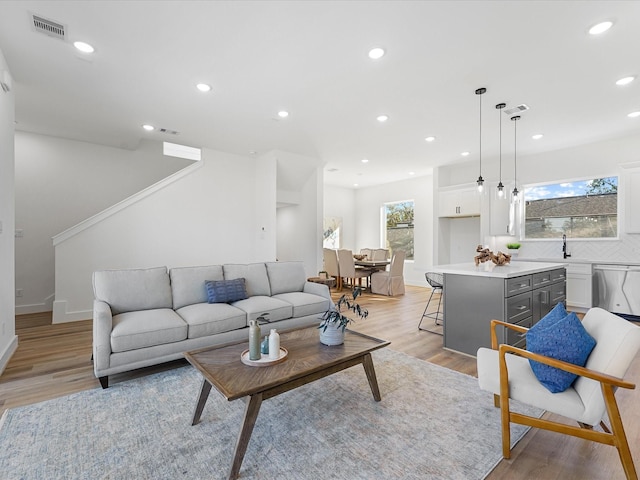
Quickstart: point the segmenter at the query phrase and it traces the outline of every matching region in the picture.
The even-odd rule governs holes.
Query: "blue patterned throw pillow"
[[[228,303],[248,298],[244,278],[237,278],[239,279],[216,281],[205,281],[205,286],[207,293],[208,303]]]
[[[576,314],[572,312],[564,316],[559,315],[563,312],[555,309],[542,319],[527,332],[526,337],[527,350],[552,358],[560,360],[580,366],[584,366],[589,355],[597,343],[585,329]],[[576,379],[577,375],[531,360],[530,365],[538,380],[552,393],[558,393],[566,390]]]

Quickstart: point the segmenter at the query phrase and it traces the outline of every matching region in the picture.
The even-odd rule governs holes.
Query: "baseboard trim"
[[[12,356],[15,352],[18,346],[18,338],[16,334],[14,336],[10,343],[9,343],[0,357],[0,376],[3,373],[8,363]]]
[[[87,320],[92,318],[93,314],[92,310],[79,311],[67,312],[67,300],[55,300],[53,303],[53,309],[52,322],[53,324]]]

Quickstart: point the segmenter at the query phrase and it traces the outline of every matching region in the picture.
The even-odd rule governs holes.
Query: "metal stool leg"
[[[432,291],[418,326],[418,330],[425,331],[439,335],[443,336],[443,333],[439,332],[426,328],[421,327],[423,321],[425,317],[434,319],[434,325],[442,325],[442,323],[437,323],[440,321],[442,322],[441,318],[442,312],[440,311],[442,299],[443,292],[442,288],[434,287]],[[431,314],[427,313],[434,294],[437,290],[440,295],[438,302],[437,310],[435,314]]]

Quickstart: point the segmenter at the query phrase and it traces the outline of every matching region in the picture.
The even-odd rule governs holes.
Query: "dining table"
[[[354,259],[354,264],[357,266],[365,267],[370,268],[378,268],[385,267],[390,264],[390,260],[358,260]]]

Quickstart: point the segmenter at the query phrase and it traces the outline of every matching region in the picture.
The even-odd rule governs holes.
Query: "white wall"
[[[324,188],[324,196],[323,201],[324,209],[323,213],[324,217],[337,217],[342,218],[343,225],[342,226],[341,247],[346,249],[357,250],[362,247],[356,246],[356,224],[355,201],[356,190],[350,188],[346,188],[326,185]]]
[[[169,267],[262,261],[275,259],[264,257],[264,249],[256,247],[256,238],[263,222],[257,215],[256,206],[261,200],[256,189],[257,172],[270,175],[268,166],[256,168],[257,159],[204,149],[202,167],[57,245],[55,249],[55,284],[54,323],[92,317],[92,272],[99,269],[109,269],[163,266]],[[260,194],[266,203],[275,198],[275,185],[266,183]],[[272,243],[273,231],[266,231],[265,242]]]
[[[569,240],[569,248],[573,257],[599,261],[640,262],[640,235],[624,234],[624,190],[623,181],[625,170],[622,166],[640,161],[640,134],[533,155],[518,157],[518,184],[527,185],[581,178],[586,179],[616,175],[620,176],[618,219],[621,233],[618,240]],[[519,253],[519,257],[544,258],[562,257],[561,243],[559,240],[550,240],[528,241],[524,240]],[[441,186],[472,182],[477,173],[472,169],[478,166],[473,161],[448,167],[440,167],[438,174]],[[482,219],[482,235],[488,245],[493,240],[492,248],[503,249],[509,237],[492,237],[488,235],[489,222]],[[483,160],[483,176],[487,182],[497,181],[498,169],[495,159]],[[503,171],[503,179],[513,179],[513,165],[508,165]],[[483,207],[483,217],[488,213],[488,209]],[[476,253],[470,252],[470,259]]]
[[[373,247],[381,245],[381,209],[385,203],[407,200],[414,200],[414,261],[405,262],[404,276],[406,284],[427,286],[424,275],[433,264],[432,250],[433,230],[433,177],[430,175],[402,181],[385,184],[373,187],[358,189],[355,193],[355,230],[356,234],[355,249],[366,247]]]
[[[292,204],[278,208],[276,213],[277,231],[276,235],[277,243],[277,258],[281,261],[303,261],[307,276],[315,276],[322,268],[322,221],[323,199],[323,176],[321,163],[317,159],[296,155],[291,153],[276,151],[278,166],[278,193],[280,198],[288,197]]]
[[[15,334],[14,257],[14,141],[15,98],[13,90],[5,92],[0,88],[0,222],[1,226],[0,239],[0,374],[3,372],[11,356],[17,347],[17,338]],[[0,53],[0,81],[11,80],[8,66],[1,50]]]
[[[17,289],[22,289],[23,296],[17,299],[16,313],[21,314],[52,310],[55,283],[54,250],[51,239],[57,234],[192,163],[191,161],[162,155],[162,142],[145,141],[134,151],[103,146],[59,138],[18,131],[15,135],[16,179],[15,192],[16,228],[22,230],[23,237],[16,239],[15,281]]]

